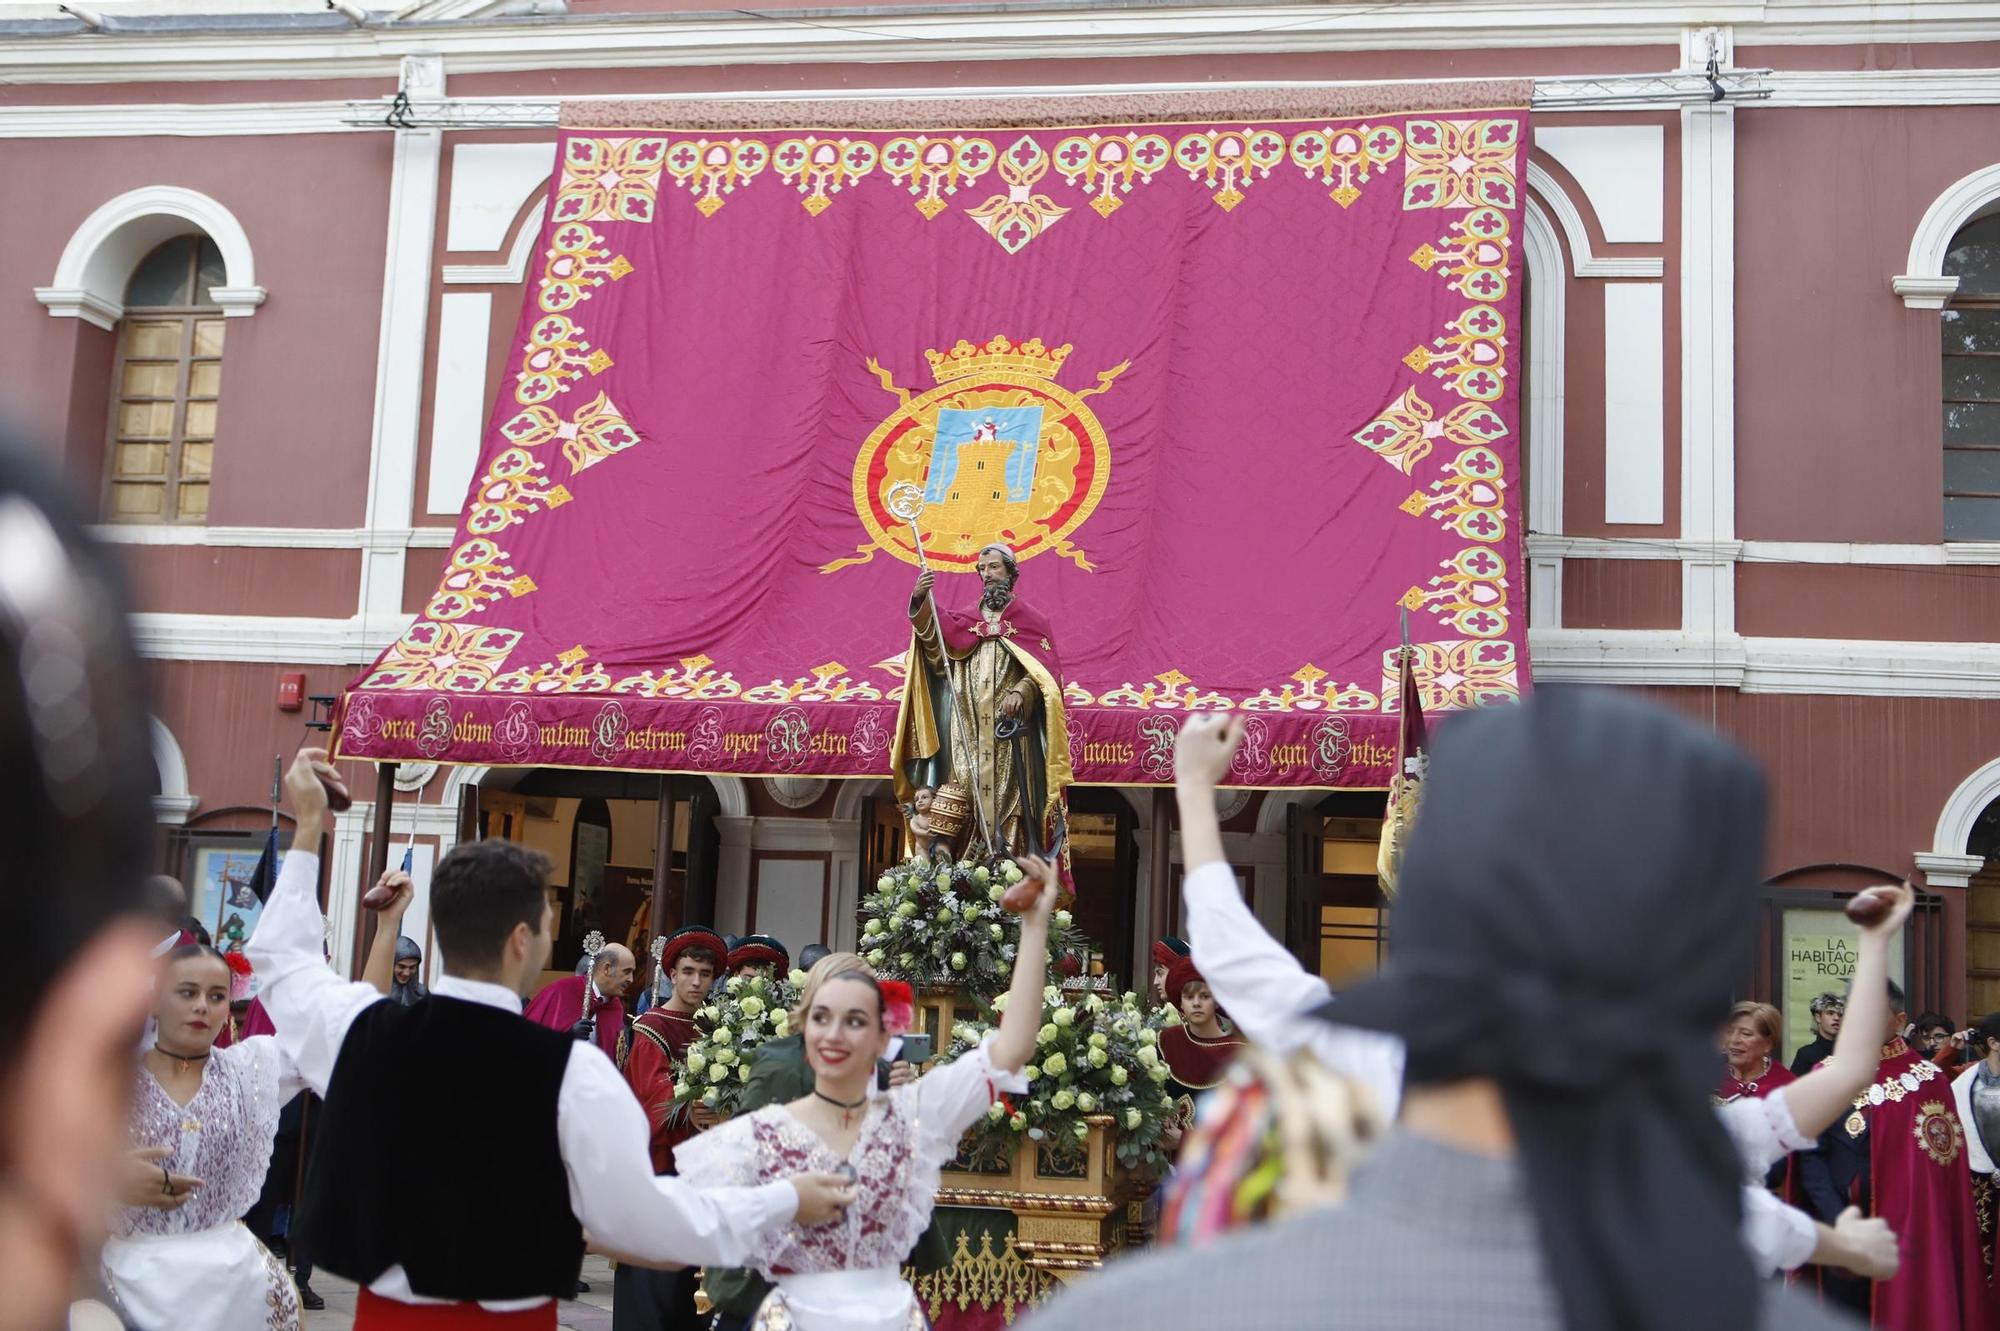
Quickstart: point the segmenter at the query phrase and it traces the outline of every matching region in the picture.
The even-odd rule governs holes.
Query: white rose
[[[711,1084],[720,1083],[728,1077],[728,1069],[726,1065],[718,1063],[711,1066],[708,1070],[708,1079]]]
[[[1142,1120],[1141,1111],[1135,1108],[1128,1108],[1125,1114],[1125,1125],[1127,1129],[1135,1131],[1140,1127]]]
[[[735,1034],[729,1026],[718,1026],[714,1031],[711,1038],[719,1044],[726,1045],[732,1042],[735,1038]]]
[[[690,1050],[686,1060],[688,1068],[692,1073],[699,1074],[705,1070],[708,1061],[705,1055],[698,1051]]]
[[[1059,1111],[1067,1111],[1076,1104],[1076,1097],[1068,1090],[1060,1090],[1052,1098],[1051,1102],[1054,1108]]]
[[[1025,1065],[1022,1072],[1025,1079],[1031,1082],[1041,1076],[1041,1070],[1039,1066],[1033,1064]]]
[[[1053,921],[1059,927],[1069,927],[1072,923],[1073,916],[1069,910],[1059,910],[1053,913]]]
[[[743,977],[739,976],[730,976],[725,983],[725,991],[729,993],[737,993],[741,989],[743,982]]]
[[[1149,1069],[1159,1064],[1159,1055],[1156,1049],[1150,1045],[1143,1045],[1137,1052],[1137,1060],[1143,1066]]]
[[[762,1000],[753,995],[742,998],[740,1006],[742,1012],[753,1019],[763,1013],[765,1009],[765,1005]]]
[[[1075,1014],[1072,1009],[1064,1007],[1056,1010],[1053,1016],[1053,1023],[1059,1027],[1066,1028],[1073,1026],[1075,1019]]]
[[[751,1079],[751,1069],[749,1064],[745,1063],[740,1065],[738,1069],[740,1082],[746,1083]]]
[[[1076,1105],[1079,1111],[1086,1114],[1095,1112],[1097,1105],[1095,1097],[1086,1092],[1079,1092],[1076,1098]]]
[[[795,987],[802,987],[809,977],[805,970],[794,968],[789,973],[788,977],[789,983]]]

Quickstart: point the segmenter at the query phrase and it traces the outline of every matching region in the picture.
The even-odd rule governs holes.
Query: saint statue
[[[907,609],[914,633],[892,755],[896,799],[909,805],[919,791],[956,783],[974,807],[970,818],[971,854],[1011,855],[1046,849],[1065,839],[1066,790],[1072,779],[1060,668],[1051,630],[1045,618],[1014,594],[1020,571],[1013,550],[1002,543],[981,549],[975,566],[983,587],[977,607],[961,610],[938,607],[933,594],[934,574],[927,570],[919,577]],[[1003,738],[999,732],[1005,722],[1019,723],[1019,737]]]

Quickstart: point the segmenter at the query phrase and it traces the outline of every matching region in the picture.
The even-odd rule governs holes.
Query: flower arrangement
[[[1005,890],[1025,878],[1025,871],[1010,858],[997,858],[984,862],[933,860],[919,856],[897,865],[881,876],[861,902],[859,950],[878,975],[902,979],[920,988],[951,984],[981,995],[1004,991],[1010,983],[1019,932],[1019,918],[999,905]],[[1067,910],[1057,910],[1050,921],[1051,968],[1063,975],[1075,975],[1082,969],[1075,951],[1082,941]]]
[[[1159,1031],[1178,1020],[1169,1008],[1147,1010],[1134,992],[1108,998],[1097,994],[1068,995],[1053,985],[1045,989],[1033,1061],[1023,1069],[1031,1085],[1025,1096],[1003,1096],[967,1134],[967,1149],[976,1164],[1007,1161],[1021,1138],[1046,1143],[1057,1153],[1074,1153],[1088,1140],[1091,1117],[1109,1117],[1119,1162],[1135,1172],[1154,1177],[1164,1173],[1170,1160],[1162,1147],[1162,1135],[1175,1119],[1175,1107],[1164,1086],[1170,1074],[1158,1047]],[[978,1045],[988,1028],[977,1022],[957,1022],[947,1061]],[[1005,1010],[1006,994],[996,1000],[995,1010]]]
[[[693,1016],[699,1036],[689,1047],[674,1098],[675,1106],[688,1106],[697,1102],[726,1116],[735,1113],[758,1046],[790,1034],[790,1011],[797,1002],[806,974],[795,969],[785,981],[760,976],[730,977]]]

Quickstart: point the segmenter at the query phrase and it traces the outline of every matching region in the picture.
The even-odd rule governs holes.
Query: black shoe
[[[589,1291],[590,1287],[588,1283],[579,1279],[576,1284],[575,1293],[579,1295]]]
[[[323,1310],[326,1306],[324,1298],[312,1289],[309,1284],[302,1283],[297,1286],[301,1308],[305,1310],[316,1311]]]

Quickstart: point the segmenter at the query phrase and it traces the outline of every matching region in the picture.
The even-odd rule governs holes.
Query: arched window
[[[1943,312],[1943,366],[1944,532],[1947,541],[2000,541],[2000,214],[1972,221],[1956,234],[1942,267],[1946,276],[1958,278],[1958,286]]]
[[[224,313],[213,292],[225,283],[224,262],[216,244],[204,235],[184,235],[158,245],[138,264],[126,286],[115,370],[104,515],[107,521],[200,524],[207,519],[225,326]]]

